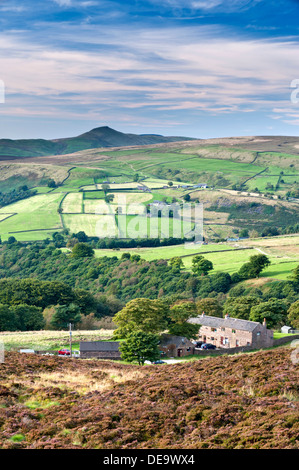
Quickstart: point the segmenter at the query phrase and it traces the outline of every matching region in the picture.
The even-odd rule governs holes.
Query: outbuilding
[[[121,360],[121,354],[119,350],[119,342],[115,341],[85,341],[80,343],[80,358],[94,358],[116,360]]]
[[[163,334],[160,339],[159,348],[161,356],[174,357],[182,357],[194,354],[195,352],[195,345],[191,341],[186,338],[182,336],[176,336],[167,334]]]

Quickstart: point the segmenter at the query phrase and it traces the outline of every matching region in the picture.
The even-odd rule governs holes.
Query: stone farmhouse
[[[218,348],[232,348],[246,346],[250,346],[253,348],[258,348],[271,347],[273,344],[273,332],[267,328],[265,319],[263,323],[249,321],[236,318],[232,318],[227,315],[223,318],[216,317],[203,314],[201,316],[189,319],[190,323],[201,325],[198,336],[198,340],[208,343],[214,344]]]

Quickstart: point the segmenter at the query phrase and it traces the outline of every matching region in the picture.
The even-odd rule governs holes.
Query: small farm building
[[[121,355],[119,349],[119,342],[113,341],[85,341],[80,343],[80,358],[93,358],[117,360],[121,359]]]

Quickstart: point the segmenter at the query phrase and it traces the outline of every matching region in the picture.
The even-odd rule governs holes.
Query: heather
[[[191,362],[172,365],[150,365],[142,367],[107,361],[72,359],[7,353],[4,364],[0,364],[0,448],[55,449],[61,448],[82,449],[98,448],[109,449],[162,448],[187,449],[283,449],[298,449],[298,368],[288,347],[273,350],[232,356],[212,357]]]

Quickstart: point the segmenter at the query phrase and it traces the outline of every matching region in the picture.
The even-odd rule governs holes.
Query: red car
[[[70,350],[68,349],[62,349],[58,351],[58,355],[70,355]]]

